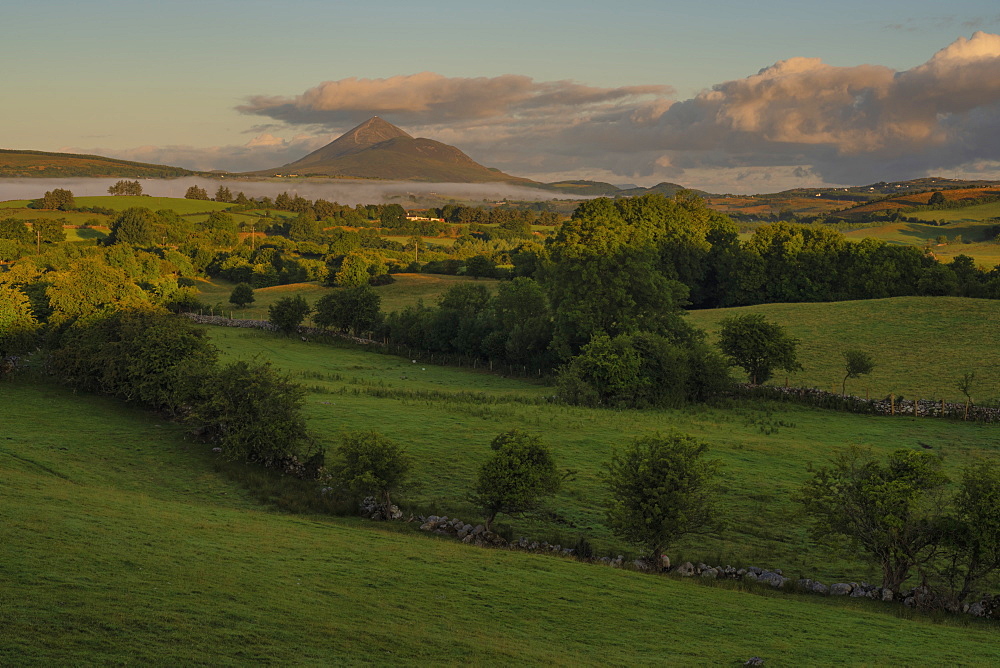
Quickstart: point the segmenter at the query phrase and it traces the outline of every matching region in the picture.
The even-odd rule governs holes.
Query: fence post
[[[890,394],[890,415],[893,416],[895,415],[895,399],[894,394]]]

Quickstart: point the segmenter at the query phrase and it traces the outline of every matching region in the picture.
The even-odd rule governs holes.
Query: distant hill
[[[193,175],[197,173],[182,168],[122,160],[100,156],[24,150],[0,149],[0,178],[17,178],[114,177],[132,178],[137,177],[177,177]]]
[[[503,182],[531,185],[535,182],[482,166],[455,147],[426,138],[415,138],[399,128],[376,116],[357,126],[329,144],[298,160],[278,168],[258,171],[252,174],[273,176],[306,175],[412,181],[474,183]]]

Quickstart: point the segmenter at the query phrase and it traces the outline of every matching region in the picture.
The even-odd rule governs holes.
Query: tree
[[[339,270],[333,275],[333,281],[336,285],[344,287],[356,287],[367,283],[372,275],[370,271],[371,263],[367,257],[358,253],[350,253],[344,257]]]
[[[734,364],[743,368],[753,384],[762,384],[771,378],[775,369],[780,369],[790,372],[802,369],[797,360],[796,351],[798,341],[787,334],[784,328],[777,324],[766,322],[762,314],[747,314],[722,320],[719,346]]]
[[[938,205],[945,204],[946,200],[944,195],[942,191],[934,191],[931,195],[928,201],[928,205]]]
[[[57,243],[66,240],[66,235],[63,225],[63,221],[59,220],[43,219],[36,219],[31,221],[33,235],[38,243]]]
[[[885,464],[876,460],[870,450],[852,447],[839,454],[830,465],[815,470],[812,476],[793,496],[811,519],[811,534],[818,541],[829,541],[835,536],[845,537],[867,554],[882,572],[882,587],[897,592],[913,568],[923,569],[933,556],[939,542],[939,521],[945,509],[941,493],[948,480],[941,470],[940,460],[930,454],[909,450],[898,450],[892,453]]]
[[[713,500],[716,478],[720,464],[717,460],[706,460],[707,445],[690,436],[675,434],[637,439],[621,452],[615,451],[610,462],[605,465],[605,478],[610,494],[607,510],[609,525],[614,535],[645,548],[657,567],[661,567],[663,551],[684,535],[707,532],[716,525],[716,511]]]
[[[874,361],[870,355],[864,351],[851,349],[843,352],[846,373],[842,385],[842,394],[846,394],[846,380],[850,378],[856,378],[871,373],[875,367]]]
[[[120,212],[111,222],[111,230],[108,240],[108,244],[128,244],[136,246],[150,246],[153,242],[153,230],[157,219],[151,210],[145,208],[133,207]]]
[[[480,277],[491,277],[495,275],[496,269],[495,263],[489,258],[483,255],[476,255],[466,260],[466,274],[472,276],[477,279]]]
[[[277,327],[282,333],[290,334],[296,331],[310,311],[310,307],[306,301],[300,294],[294,297],[286,297],[279,300],[269,307],[269,321]]]
[[[485,513],[485,527],[489,531],[496,516],[501,513],[516,515],[536,508],[543,498],[557,492],[561,481],[549,448],[536,436],[514,429],[497,435],[489,445],[495,454],[480,467],[477,480],[469,499]]]
[[[313,320],[317,326],[351,332],[356,335],[373,330],[379,321],[381,298],[369,285],[362,285],[357,287],[336,290],[320,298],[315,304]]]
[[[254,292],[252,287],[246,283],[239,283],[234,288],[229,298],[229,302],[241,308],[242,308],[254,302],[255,300]]]
[[[40,325],[32,312],[29,300],[25,294],[13,287],[0,284],[0,375],[4,368],[2,364],[4,358],[10,355],[20,355],[34,348]]]
[[[217,190],[214,198],[216,202],[223,202],[228,203],[232,202],[233,198],[230,190],[227,186],[220,185]]]
[[[33,201],[31,208],[68,210],[75,206],[75,201],[73,193],[69,190],[56,188],[51,191],[47,191],[41,199]]]
[[[22,219],[11,218],[7,218],[0,220],[0,239],[9,239],[21,243],[33,243],[35,240],[35,236]]]
[[[958,381],[957,386],[966,398],[965,418],[968,419],[969,406],[973,403],[972,392],[975,386],[976,374],[974,371],[966,371]]]
[[[201,200],[210,200],[206,190],[196,185],[193,185],[187,189],[184,197],[188,199]]]
[[[374,431],[359,431],[345,434],[329,468],[334,480],[356,497],[375,496],[387,511],[382,515],[386,517],[391,506],[391,496],[399,491],[404,485],[411,466],[411,460],[404,450],[388,439]]]
[[[971,465],[964,470],[961,486],[953,501],[953,511],[945,525],[944,540],[948,553],[943,573],[950,587],[952,596],[960,603],[966,599],[980,583],[1000,569],[1000,471],[994,462],[981,461]]]
[[[142,185],[138,180],[132,181],[124,180],[120,180],[108,188],[108,194],[116,196],[126,195],[131,196],[138,196],[142,195]]]
[[[312,444],[301,412],[304,390],[274,370],[270,365],[252,365],[244,361],[237,361],[214,372],[205,384],[205,398],[194,405],[189,420],[204,434],[221,446],[223,456],[229,459],[253,462],[269,467],[279,466],[293,458],[299,458],[311,453]]]

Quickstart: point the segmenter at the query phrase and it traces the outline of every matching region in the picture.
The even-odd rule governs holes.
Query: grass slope
[[[735,590],[647,576],[548,557],[478,549],[431,537],[410,535],[405,526],[378,528],[364,521],[278,514],[251,503],[239,489],[214,473],[205,447],[183,441],[178,428],[113,402],[22,381],[0,383],[0,475],[0,546],[1,665],[293,665],[374,663],[400,665],[522,663],[540,665],[738,665],[754,654],[765,658],[769,666],[844,663],[862,665],[989,665],[1000,661],[995,624],[966,620],[904,619],[907,611],[866,601],[791,596],[759,590]]]
[[[51,178],[74,177],[175,177],[191,175],[196,173],[189,170],[161,165],[135,162],[93,155],[59,153],[23,150],[0,149],[0,177],[36,177]]]
[[[302,283],[254,289],[255,302],[244,309],[238,309],[227,301],[235,284],[224,279],[201,280],[198,284],[201,301],[217,311],[236,318],[267,319],[269,306],[283,297],[301,295],[311,304],[331,290],[316,283]],[[470,277],[429,274],[394,274],[395,283],[373,288],[382,300],[382,311],[389,312],[415,305],[421,300],[428,305],[433,305],[447,289],[458,283],[474,281],[487,287],[491,292],[495,292],[498,281],[491,279],[475,279]]]
[[[309,343],[254,330],[206,328],[225,358],[270,361],[307,389],[305,413],[310,427],[321,443],[331,448],[342,431],[374,428],[407,447],[415,459],[414,478],[420,485],[408,494],[409,502],[429,513],[474,518],[478,513],[464,500],[480,465],[489,455],[489,441],[500,431],[518,427],[538,434],[552,446],[559,467],[575,471],[544,512],[509,522],[515,533],[569,545],[584,535],[603,551],[627,549],[612,538],[606,526],[601,472],[613,449],[637,437],[677,431],[704,439],[724,465],[723,490],[720,497],[730,527],[721,536],[690,537],[670,550],[671,557],[783,568],[787,574],[833,579],[874,577],[867,567],[849,554],[832,554],[813,545],[790,494],[807,478],[809,465],[827,461],[835,449],[852,444],[869,446],[884,455],[898,448],[928,449],[942,454],[946,468],[954,474],[974,456],[1000,454],[1000,428],[924,419],[861,416],[782,405],[735,404],[727,408],[692,406],[674,410],[622,411],[584,409],[548,403],[553,388],[527,381],[432,364],[426,359],[410,360],[351,348]]]
[[[788,375],[790,384],[839,391],[844,374],[842,352],[850,347],[866,350],[875,358],[877,366],[872,375],[848,381],[848,392],[864,396],[866,388],[871,396],[904,395],[909,398],[941,398],[951,401],[965,400],[955,384],[965,371],[976,371],[979,386],[972,396],[979,401],[1000,399],[1000,353],[995,344],[996,333],[1000,327],[1000,301],[945,297],[902,297],[889,299],[825,303],[773,304],[727,309],[691,311],[691,323],[709,332],[713,341],[723,318],[746,313],[761,313],[769,320],[785,326],[800,342],[799,353],[802,371]],[[784,382],[784,372],[773,382]]]

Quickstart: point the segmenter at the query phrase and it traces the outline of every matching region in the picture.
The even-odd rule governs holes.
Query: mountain
[[[277,168],[252,173],[258,175],[308,175],[373,179],[471,183],[502,182],[530,185],[534,182],[482,166],[455,147],[426,138],[415,138],[399,128],[376,116],[357,126],[332,142],[296,161]]]
[[[122,160],[93,155],[75,154],[22,150],[0,149],[0,177],[7,178],[41,177],[45,178],[90,177],[134,178],[138,177],[155,178],[168,178],[192,175],[197,172],[175,167]]]

